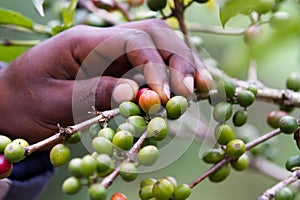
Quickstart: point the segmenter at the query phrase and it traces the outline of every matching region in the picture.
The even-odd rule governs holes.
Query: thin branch
[[[198,32],[214,34],[221,35],[229,35],[236,36],[234,35],[240,36],[238,35],[243,35],[245,31],[245,29],[224,29],[220,27],[208,26],[195,23],[190,22],[187,24],[189,31],[194,32]]]
[[[279,191],[283,188],[294,183],[300,179],[300,171],[299,169],[295,171],[288,177],[288,178],[282,181],[265,191],[261,196],[256,199],[258,200],[271,200],[276,194]]]
[[[252,59],[253,60],[250,60],[248,72],[248,82],[252,83],[256,83],[258,82],[257,73],[257,65],[256,61]]]
[[[279,135],[281,132],[279,128],[277,129],[276,129],[270,132],[265,134],[258,138],[246,144],[246,150],[250,150],[259,144],[260,144],[270,139],[270,138],[274,138],[272,137]]]
[[[136,155],[140,149],[143,143],[147,137],[147,132],[144,132],[142,135],[134,145],[129,151],[127,154],[127,158],[120,163],[128,162],[133,161],[136,156]],[[120,171],[120,164],[112,173],[104,178],[101,183],[105,188],[109,187],[117,177],[119,175]]]

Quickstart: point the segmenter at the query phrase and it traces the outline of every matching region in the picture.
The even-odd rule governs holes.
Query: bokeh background
[[[249,200],[254,199],[258,196],[265,190],[275,184],[276,181],[254,170],[250,169],[243,172],[235,172],[233,169],[228,179],[221,183],[212,183],[206,180],[194,188],[191,197],[188,199],[195,200],[203,199],[210,200]],[[292,72],[300,70],[299,66],[300,62],[300,44],[299,37],[292,35],[285,37],[283,36],[276,39],[277,42],[270,48],[261,49],[262,55],[258,62],[258,77],[265,85],[284,90],[286,77]],[[138,186],[141,179],[149,177],[160,178],[167,176],[174,176],[179,183],[189,183],[208,169],[210,166],[201,160],[199,154],[202,144],[196,141],[191,142],[188,138],[179,141],[173,146],[174,150],[180,145],[184,146],[188,145],[187,149],[181,157],[175,162],[164,168],[153,172],[140,175],[137,180],[131,183],[127,183],[118,178],[112,186],[108,189],[108,193],[112,194],[116,191],[125,193],[130,200],[138,199]],[[248,47],[244,44],[242,36],[228,36],[214,35],[202,33],[192,33],[193,36],[197,36],[201,39],[203,51],[200,56],[204,58],[211,57],[217,61],[219,67],[232,76],[242,79],[247,78]],[[60,19],[56,10],[57,4],[61,1],[47,1],[48,7],[44,18],[40,17],[34,8],[30,0],[0,0],[0,7],[8,8],[20,12],[39,23],[45,24],[54,19]],[[66,166],[57,169],[56,173],[52,178],[47,189],[39,200],[50,200],[54,199],[59,200],[79,200],[88,199],[87,191],[84,187],[77,195],[71,196],[65,195],[61,190],[62,181],[70,175]],[[272,161],[280,166],[284,167],[285,162],[289,157],[299,154],[299,150],[291,136],[281,135],[272,141],[272,148],[269,153]],[[218,9],[217,5],[201,5],[196,3],[186,12],[186,17],[191,21],[203,24],[221,26],[219,20]],[[254,125],[260,134],[264,134],[272,129],[266,123],[266,116],[269,111],[279,108],[271,103],[254,102],[256,103],[249,108],[249,119],[248,124]],[[28,48],[26,47],[4,47],[0,46],[0,60],[10,62]],[[17,33],[0,27],[0,39],[46,39],[43,36],[32,34]],[[298,16],[300,8],[296,1],[292,0],[286,0],[282,8],[290,11]],[[240,16],[233,19],[228,23],[228,27],[245,27],[248,23],[248,18]],[[81,156],[87,153],[85,146],[82,144],[71,145],[72,153],[72,157],[76,157]],[[200,106],[201,112],[210,123],[211,106],[206,102],[202,102]],[[291,114],[299,117],[299,112],[296,108]],[[192,127],[195,125],[189,123],[183,119],[181,120],[188,126]],[[265,27],[266,32],[273,31]],[[297,195],[295,199],[300,199],[300,195]],[[172,149],[169,154],[172,155]],[[165,159],[163,156],[159,159]]]

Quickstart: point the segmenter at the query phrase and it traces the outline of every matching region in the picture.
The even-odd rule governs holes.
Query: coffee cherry
[[[283,188],[277,192],[275,196],[275,200],[293,200],[294,198],[294,194],[289,188],[285,187]]]
[[[68,165],[68,168],[71,173],[74,177],[81,178],[83,176],[82,171],[82,159],[78,158],[74,158],[72,159],[71,159]]]
[[[97,171],[100,172],[104,172],[108,170],[113,163],[112,159],[111,158],[111,157],[106,154],[101,154],[96,157],[97,163]]]
[[[210,175],[209,174],[209,179],[211,182],[215,182],[216,183],[220,182],[224,180],[229,176],[230,172],[230,167],[227,165],[225,165],[221,167],[220,168]]]
[[[293,72],[295,73],[291,73],[288,77],[286,81],[286,86],[287,88],[292,90],[295,91],[299,91],[300,87],[300,73],[298,72]]]
[[[13,164],[2,154],[0,154],[0,179],[7,178],[11,173],[13,169]]]
[[[79,179],[75,177],[70,177],[68,178],[63,182],[62,189],[65,194],[72,195],[78,193],[81,188],[81,184]]]
[[[127,162],[123,162],[122,164],[121,162],[120,169],[120,175],[124,181],[130,182],[135,180],[137,177],[138,176],[137,169],[134,163]]]
[[[271,11],[275,4],[275,0],[259,0],[257,5],[256,5],[254,9],[257,13],[262,14],[266,13],[270,11]]]
[[[5,156],[10,162],[15,163],[21,161],[23,158],[24,160],[25,149],[24,147],[17,143],[13,143],[13,142],[9,144],[8,144],[4,150],[4,154]]]
[[[144,2],[144,0],[127,0],[127,2],[130,6],[135,7],[141,6]]]
[[[101,127],[99,123],[98,123],[91,125],[89,128],[89,135],[91,139],[95,139],[93,138],[97,137],[98,133],[101,129]]]
[[[290,171],[293,171],[299,167],[300,167],[300,157],[299,155],[295,155],[297,156],[294,156],[288,159],[285,164],[286,169]]]
[[[117,129],[117,131],[125,130],[126,131],[130,133],[134,136],[136,135],[135,131],[135,127],[134,129],[133,125],[130,124],[126,122],[121,124],[120,124]]]
[[[147,128],[147,124],[145,119],[143,117],[139,116],[132,116],[128,118],[127,118],[126,122],[130,124],[134,127],[136,135],[136,136],[140,136]]]
[[[215,128],[215,138],[216,138],[218,143],[222,145],[225,145],[230,141],[234,139],[234,131],[231,125],[226,123],[224,123],[217,125]]]
[[[253,93],[251,91],[245,90],[241,92],[240,92],[237,97],[237,102],[238,102],[240,106],[245,107],[247,107],[251,105],[255,101],[255,97]]]
[[[289,116],[285,116],[280,119],[279,123],[279,127],[282,132],[287,134],[291,134],[295,132],[298,127],[298,124],[295,118],[291,116],[287,115]]]
[[[256,85],[252,84],[250,84],[248,88],[247,89],[247,90],[252,92],[254,95],[255,97],[257,95],[258,91],[258,89]]]
[[[115,146],[123,150],[129,150],[133,145],[133,138],[132,134],[127,131],[121,130],[122,131],[118,131],[115,135],[112,142]]]
[[[71,152],[69,148],[66,145],[62,144],[57,144],[51,149],[50,154],[50,160],[53,166],[57,167],[62,166],[67,163],[70,157]]]
[[[185,113],[188,107],[188,102],[186,98],[182,96],[175,96],[168,100],[168,101],[166,105],[167,117],[170,119],[177,119],[184,113]]]
[[[77,132],[73,134],[67,139],[67,141],[66,142],[70,144],[75,144],[80,142],[81,140],[81,132]]]
[[[262,27],[257,25],[253,25],[249,27],[248,27],[244,34],[244,42],[249,45],[253,45],[257,43],[257,42],[260,38],[262,34]],[[257,88],[256,89],[257,91]]]
[[[290,18],[290,14],[286,12],[282,11],[277,11],[279,12],[274,13],[271,18],[270,21],[270,26],[275,29],[277,29],[282,28],[288,25],[291,19]]]
[[[143,179],[140,183],[140,188],[142,188],[149,185],[153,186],[154,184],[157,180],[153,178],[146,178],[148,179]]]
[[[154,197],[160,200],[169,200],[171,197],[174,191],[174,188],[171,182],[165,179],[160,179],[156,181],[157,182],[153,185],[152,192]]]
[[[153,165],[158,159],[159,155],[159,151],[156,146],[150,145],[149,146],[143,147],[139,152],[137,158],[138,156],[138,160],[139,164],[147,166]]]
[[[204,3],[206,3],[210,0],[192,0],[195,2],[203,4]]]
[[[99,137],[99,136],[95,138],[94,138],[92,142],[92,145],[96,152],[100,154],[105,154],[112,155],[113,151],[113,146],[112,142],[108,139],[104,137]]]
[[[128,102],[122,102],[119,106],[119,111],[122,116],[126,118],[131,117],[129,116],[140,115],[141,113],[141,111],[138,105],[132,102],[126,101]]]
[[[218,81],[217,86],[217,90],[219,94],[225,97],[227,98],[225,99],[231,99],[235,94],[236,88],[236,84],[235,86],[234,82],[229,79],[222,79]]]
[[[91,185],[88,190],[88,193],[91,200],[106,200],[107,195],[106,190],[102,185],[101,183],[95,183]]]
[[[152,188],[153,190],[153,185],[149,185],[142,187],[139,191],[139,196],[141,200],[147,200],[153,197]]]
[[[97,134],[97,136],[106,138],[111,141],[112,141],[113,138],[115,134],[115,131],[112,129],[108,127],[104,128],[100,130],[99,131]]]
[[[279,124],[280,126],[279,122],[281,118],[288,115],[288,113],[284,111],[280,110],[276,110],[272,111],[268,114],[267,119],[268,126],[269,124],[271,127],[277,129],[275,128],[279,128]]]
[[[187,184],[183,184],[178,186],[177,186],[174,191],[173,197],[175,197],[172,199],[177,200],[183,200],[187,199],[190,195],[192,190],[190,186]]]
[[[168,176],[163,179],[165,179],[169,181],[173,186],[174,190],[177,186],[177,182],[176,179],[172,176]]]
[[[148,6],[150,10],[154,11],[158,11],[161,10],[166,7],[167,3],[167,0],[147,0],[147,6]]]
[[[2,135],[0,135],[0,154],[4,152],[5,147],[12,142],[11,139],[6,136]]]
[[[203,158],[203,161],[207,163],[212,164],[216,163],[222,160],[225,156],[225,152],[221,149],[213,149],[207,153]]]
[[[248,117],[248,115],[247,111],[243,110],[238,110],[238,112],[237,110],[233,116],[233,124],[237,127],[243,126],[247,121]]]
[[[81,167],[82,173],[85,177],[88,177],[92,175],[96,172],[97,168],[97,161],[93,156],[89,155],[85,155],[82,159]]]
[[[219,103],[214,107],[213,112],[213,117],[215,120],[216,121],[220,123],[227,121],[232,115],[232,105],[226,102],[223,102]]]
[[[238,158],[238,159],[231,161],[231,166],[237,171],[242,171],[248,168],[250,161],[249,156],[247,154],[243,154],[243,155]]]
[[[138,92],[137,99],[138,104],[143,111],[148,114],[152,114],[157,112],[160,109],[161,105],[161,101],[159,96],[155,91],[148,89],[143,88]]]
[[[150,138],[146,138],[142,145],[142,148],[146,146],[151,145],[158,147],[158,141],[154,141],[154,140]]]
[[[126,197],[127,196],[122,193],[116,193],[112,195],[111,200],[128,200],[128,198]]]
[[[113,159],[109,166],[107,170],[102,172],[102,171],[99,170],[99,168],[97,168],[97,173],[98,171],[97,175],[98,177],[102,177],[103,178],[107,176],[113,172],[115,168],[115,165]],[[97,167],[99,167],[98,165]]]
[[[168,133],[168,125],[165,119],[164,119],[160,117],[155,117],[150,121],[148,125],[147,130],[148,138],[149,136],[152,140],[159,141],[163,140],[167,135]]]
[[[16,143],[20,145],[24,148],[28,147],[29,145],[29,143],[25,140],[21,138],[19,138],[14,140],[11,142]]]
[[[228,156],[233,157],[238,157],[245,153],[246,149],[245,143],[242,140],[238,139],[234,139],[230,141],[229,141],[226,146],[226,152]]]

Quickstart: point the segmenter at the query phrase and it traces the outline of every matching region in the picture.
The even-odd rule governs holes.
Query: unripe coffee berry
[[[4,150],[4,154],[5,156],[10,162],[15,163],[21,161],[23,158],[24,160],[25,148],[23,146],[17,143],[13,143],[8,144]],[[56,159],[57,162],[60,159]]]
[[[145,119],[143,117],[139,116],[132,116],[128,118],[127,118],[126,122],[130,124],[134,127],[136,136],[140,136],[147,128],[147,124]]]
[[[149,185],[153,186],[154,184],[157,180],[153,178],[146,178],[148,179],[143,179],[140,183],[140,188],[142,188],[148,185]]]
[[[152,188],[153,190],[153,185],[147,185],[143,187],[139,190],[139,196],[141,200],[147,200],[153,197]]]
[[[119,106],[119,111],[122,116],[126,118],[131,117],[129,116],[140,115],[141,113],[141,111],[138,105],[132,102],[128,101],[126,102],[122,102]]]
[[[100,172],[104,172],[108,170],[113,163],[113,159],[112,161],[111,157],[106,154],[100,154],[99,156],[98,154],[96,158],[97,162],[97,171]]]
[[[13,164],[8,160],[7,159],[3,154],[0,154],[0,179],[7,178],[11,173],[13,169]]]
[[[156,199],[163,200],[169,200],[173,194],[174,190],[173,184],[168,181],[169,180],[164,179],[160,179],[156,181],[156,182],[153,186],[152,193],[153,191],[153,195]]]
[[[150,145],[149,146],[143,147],[139,152],[137,158],[138,156],[138,160],[139,164],[147,166],[153,165],[158,159],[159,155],[159,151],[156,146]]]
[[[245,143],[242,140],[238,139],[234,139],[230,141],[229,141],[226,146],[226,152],[228,156],[233,157],[238,157],[245,153],[246,149]]]
[[[217,90],[219,94],[223,96],[227,99],[231,99],[235,94],[236,90],[236,86],[233,81],[232,81],[229,79],[221,79],[217,84]]]
[[[70,177],[68,178],[63,182],[62,189],[65,194],[72,195],[78,193],[81,188],[81,184],[79,179],[75,177]]]
[[[104,137],[99,137],[99,136],[95,138],[94,138],[92,142],[92,145],[96,152],[100,154],[105,154],[112,155],[113,151],[113,146],[112,142],[108,139]]]
[[[53,165],[57,167],[61,166],[65,164],[66,164],[70,157],[71,152],[69,148],[66,145],[62,144],[57,144],[51,149],[50,154],[50,160]]]
[[[83,176],[82,171],[82,159],[78,158],[74,158],[71,160],[70,161],[68,165],[68,168],[71,173],[74,177],[81,178]]]
[[[126,162],[125,162],[120,165],[120,175],[124,181],[130,182],[135,180],[137,177],[138,176],[137,169],[134,163]]]
[[[284,111],[280,110],[273,110],[275,111],[271,111],[267,116],[267,121],[268,125],[269,125],[273,128],[279,128],[279,122],[281,118],[288,115],[288,113]]]
[[[225,152],[221,149],[213,149],[207,153],[203,158],[203,161],[210,164],[214,164],[222,160],[225,156]]]
[[[217,122],[221,123],[227,121],[232,115],[232,105],[226,102],[222,102],[220,103],[219,103],[214,107],[213,112],[213,117]]]
[[[95,183],[91,185],[88,190],[88,193],[91,200],[106,200],[107,195],[106,190],[102,185],[101,183]]]
[[[126,131],[130,133],[134,136],[136,135],[135,131],[136,132],[134,127],[132,127],[134,126],[126,122],[125,122],[121,124],[120,124],[117,129],[117,131],[125,130]]]
[[[89,155],[85,155],[82,159],[81,170],[82,172],[81,173],[86,177],[92,176],[97,170],[97,162],[95,158],[93,156]]]
[[[300,155],[296,155],[296,156],[291,157],[286,161],[285,165],[286,169],[290,171],[294,171],[296,169],[300,167]]]
[[[209,179],[211,182],[215,182],[216,183],[220,182],[224,180],[229,176],[230,172],[230,167],[227,165],[225,165],[221,167],[220,168],[210,175],[209,174]]]
[[[242,171],[248,168],[250,161],[249,156],[247,154],[243,154],[243,155],[238,158],[238,159],[231,161],[231,166],[237,171]]]
[[[89,128],[89,135],[91,139],[95,139],[93,138],[97,137],[98,133],[101,129],[101,127],[99,123],[98,123],[91,125]]]
[[[285,187],[283,188],[277,192],[275,196],[275,200],[293,200],[294,198],[294,194],[289,188]]]
[[[137,100],[138,104],[143,111],[148,114],[152,114],[157,112],[160,109],[161,105],[161,101],[159,96],[155,91],[148,89],[143,88],[143,89],[140,90],[137,95]]]
[[[237,127],[243,126],[247,121],[248,117],[248,115],[247,111],[243,110],[238,110],[238,112],[237,110],[233,116],[233,124]]]
[[[254,95],[255,97],[257,95],[258,91],[258,89],[256,85],[252,84],[250,84],[247,89],[247,90],[252,92]]]
[[[118,131],[113,138],[113,139],[112,143],[117,147],[123,150],[129,150],[133,145],[133,140],[134,140],[133,136],[130,132],[122,130],[120,131]]]
[[[298,72],[293,72],[295,73],[291,73],[288,77],[286,81],[286,86],[287,88],[292,90],[294,91],[298,91],[300,88],[300,73]]]
[[[106,138],[111,141],[112,141],[113,138],[115,134],[115,132],[112,128],[106,127],[100,130],[99,131],[97,134],[97,136]]]
[[[222,145],[225,145],[230,141],[234,139],[234,131],[231,125],[226,123],[224,123],[217,125],[215,128],[215,137],[218,143]]]
[[[5,147],[12,142],[11,139],[6,136],[2,135],[0,135],[0,154],[4,152]]]
[[[240,92],[237,97],[237,102],[238,102],[240,106],[245,107],[247,107],[251,105],[255,100],[255,96],[251,91],[245,90],[241,92]]]
[[[16,143],[20,145],[24,148],[28,147],[29,145],[29,144],[25,139],[19,138],[14,140],[11,142]]]
[[[178,186],[177,186],[174,191],[173,197],[175,197],[172,199],[177,200],[183,200],[187,199],[190,195],[192,190],[190,186],[187,184],[183,184]]]
[[[201,3],[206,3],[210,0],[193,0],[194,2]]]
[[[112,195],[111,200],[128,200],[128,198],[126,197],[127,196],[122,193],[116,193]]]
[[[166,120],[160,117],[156,117],[152,119],[151,120],[148,125],[147,130],[148,138],[149,136],[152,140],[159,141],[163,140],[167,135],[168,133],[168,125]]]
[[[167,0],[147,0],[147,6],[148,6],[150,10],[154,11],[158,11],[161,10],[166,7],[167,3]]]
[[[182,96],[175,96],[168,100],[168,101],[166,105],[167,117],[170,119],[178,119],[181,115],[185,113],[188,107],[188,102],[186,98]]]
[[[298,124],[295,118],[291,116],[287,115],[287,116],[282,117],[279,122],[279,127],[282,132],[287,134],[291,134],[295,132],[298,127]]]

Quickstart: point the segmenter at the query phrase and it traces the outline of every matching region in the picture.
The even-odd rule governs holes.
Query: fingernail
[[[130,85],[131,84],[125,83],[124,83],[117,85],[114,89],[112,95],[113,98],[116,103],[120,103],[125,101],[129,101],[134,99],[134,91]]]
[[[167,98],[170,99],[170,89],[169,84],[165,83],[163,86],[163,91]]]
[[[192,76],[188,76],[183,79],[183,83],[188,90],[191,94],[194,92],[194,78]]]

